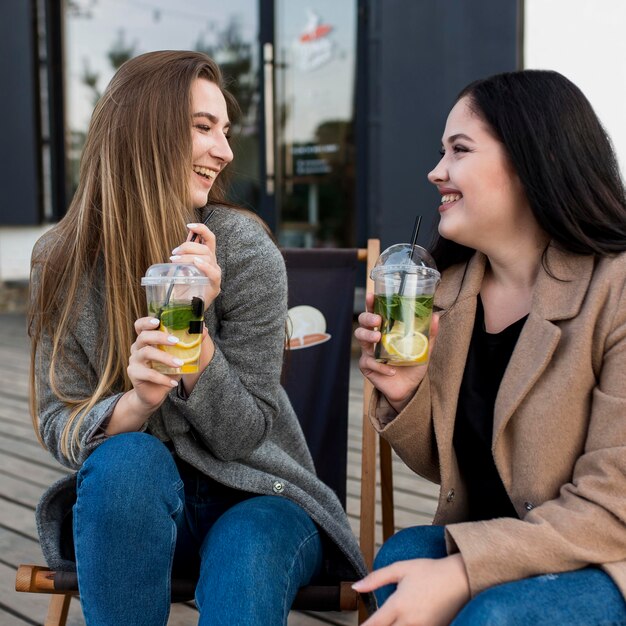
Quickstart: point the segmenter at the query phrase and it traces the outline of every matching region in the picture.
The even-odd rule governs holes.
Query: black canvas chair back
[[[283,382],[302,427],[320,478],[335,491],[345,509],[346,499],[346,482],[350,357],[355,284],[358,262],[357,249],[284,249],[283,253],[287,267],[289,298],[289,347],[286,351]]]

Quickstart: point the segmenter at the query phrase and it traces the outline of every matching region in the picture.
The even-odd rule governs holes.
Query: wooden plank
[[[26,621],[8,612],[8,607],[6,608],[0,605],[0,623],[3,626],[25,626],[31,624],[37,624],[33,621]]]
[[[198,619],[198,610],[190,603],[177,603],[171,605],[169,619],[166,626],[190,626],[197,623]]]
[[[1,521],[1,525],[6,529],[12,530],[33,540],[38,542],[38,537],[33,508],[17,504],[4,498],[0,497]]]
[[[30,461],[34,464],[42,466],[49,469],[56,470],[63,468],[51,455],[48,451],[43,448],[35,441],[29,441],[25,439],[20,439],[6,435],[0,434],[0,453],[26,461]]]
[[[20,432],[24,436],[29,438],[30,440],[37,441],[36,433],[33,427],[33,422],[31,418],[27,398],[8,397],[6,393],[2,391],[0,406],[0,424],[17,429],[16,432]]]
[[[3,499],[9,500],[15,503],[34,510],[38,503],[45,488],[15,476],[0,473],[0,501]]]
[[[44,489],[67,473],[68,470],[59,465],[58,468],[45,467],[39,464],[32,463],[31,461],[0,453],[0,474],[4,476],[11,476],[21,478],[25,481],[31,484],[40,486]]]
[[[17,566],[22,563],[40,564],[44,566],[44,561],[40,546],[36,538],[27,538],[15,532],[8,528],[0,526],[0,562],[13,566],[17,571]]]
[[[42,449],[41,445],[37,439],[35,432],[30,424],[21,422],[13,418],[9,415],[0,420],[0,437],[19,441],[36,447]],[[0,414],[3,412],[0,409]]]

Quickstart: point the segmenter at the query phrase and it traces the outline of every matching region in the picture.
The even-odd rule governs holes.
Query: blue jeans
[[[170,580],[172,571],[197,574],[196,603],[200,612],[199,625],[249,626],[286,624],[288,613],[297,591],[320,572],[323,558],[319,530],[303,509],[287,499],[276,496],[256,496],[221,486],[182,462],[176,463],[169,449],[153,436],[143,433],[127,433],[114,436],[103,443],[90,455],[78,473],[77,500],[74,509],[74,537],[81,602],[86,623],[95,626],[158,626],[167,624],[170,607]]]
[[[589,567],[584,569],[563,573],[537,576],[495,586],[477,595],[469,601],[452,622],[450,626],[554,626],[558,625],[577,626],[626,626],[626,602],[611,578],[600,569]],[[402,530],[388,540],[382,547],[375,560],[374,570],[398,561],[419,558],[441,558],[447,556],[443,526],[419,526]],[[375,592],[380,606],[395,590],[395,585],[388,585]]]

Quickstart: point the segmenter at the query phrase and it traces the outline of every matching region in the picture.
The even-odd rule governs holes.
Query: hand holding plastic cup
[[[396,244],[386,249],[380,256],[370,275],[375,284],[374,312],[382,317],[381,340],[376,346],[374,355],[377,361],[398,366],[414,366],[429,363],[429,337],[435,291],[440,279],[440,275],[430,254],[423,248],[414,244]]]
[[[159,330],[179,339],[178,343],[171,345],[159,345],[158,348],[183,361],[181,367],[172,367],[153,361],[152,366],[155,370],[167,374],[181,374],[197,372],[203,334],[204,306],[204,290],[210,280],[192,264],[163,263],[150,266],[141,282],[146,289],[148,314],[160,320]]]

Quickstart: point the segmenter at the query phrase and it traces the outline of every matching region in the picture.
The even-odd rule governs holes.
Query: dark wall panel
[[[383,247],[409,239],[415,215],[420,213],[423,217],[419,240],[422,245],[427,244],[438,220],[437,208],[439,195],[425,177],[436,164],[446,117],[457,93],[471,81],[497,72],[515,70],[518,65],[518,0],[372,0],[369,5],[367,29],[369,42],[368,69],[368,181],[367,200],[370,235],[380,236]]]
[[[32,3],[27,0],[3,0],[0,10],[0,82],[2,94],[0,100],[0,144],[2,153],[0,172],[0,225],[31,225],[40,223],[40,215],[36,110],[35,70],[32,16]]]

